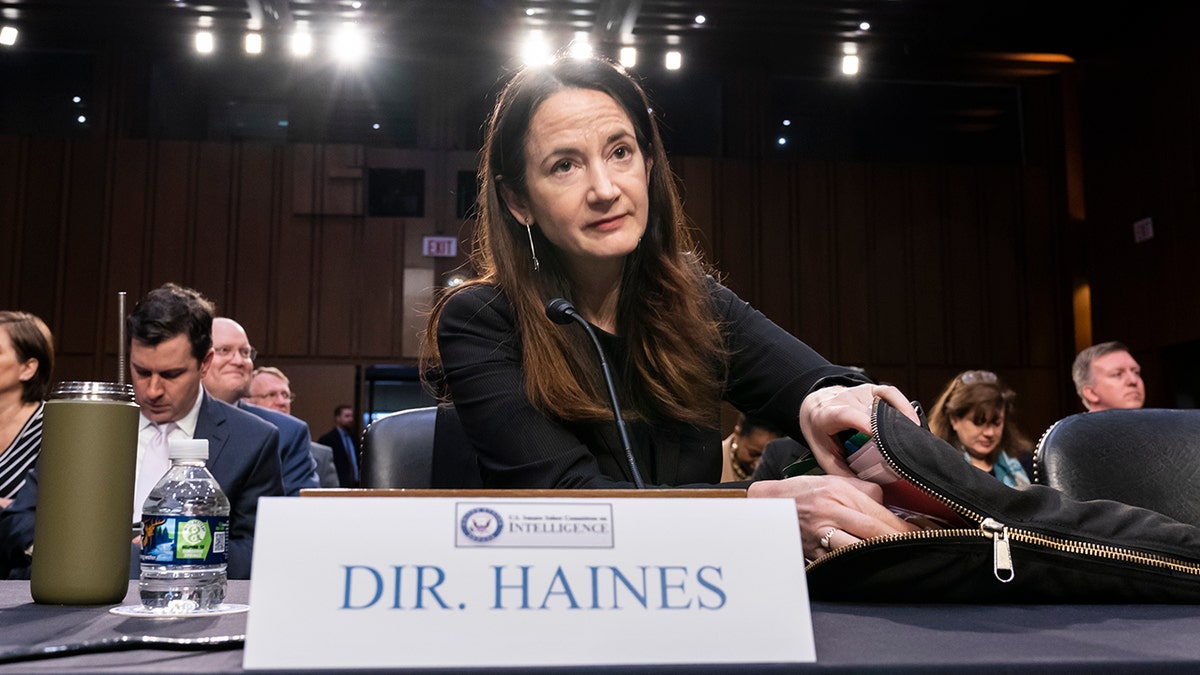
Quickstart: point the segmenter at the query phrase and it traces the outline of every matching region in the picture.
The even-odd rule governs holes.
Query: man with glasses
[[[253,372],[250,387],[250,393],[247,397],[256,405],[291,415],[291,405],[296,396],[290,391],[290,381],[279,368],[269,367],[256,367]]]
[[[205,389],[214,397],[264,419],[279,430],[279,448],[282,482],[285,495],[296,496],[301,489],[319,487],[316,463],[310,450],[311,437],[307,424],[294,417],[251,404],[244,400],[249,395],[254,359],[258,353],[250,345],[246,332],[240,324],[228,318],[218,317],[212,323],[213,360],[202,380]]]
[[[256,405],[291,415],[291,403],[296,399],[290,388],[290,381],[284,373],[276,367],[257,367],[253,372],[248,399]],[[340,484],[333,458],[333,449],[318,442],[312,442],[309,447],[313,457],[316,461],[320,487],[324,488],[339,487]]]

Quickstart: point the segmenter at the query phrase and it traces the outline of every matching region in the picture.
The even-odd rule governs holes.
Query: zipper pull
[[[993,539],[993,557],[994,575],[1000,582],[1005,583],[1012,581],[1015,576],[1006,526],[991,518],[987,518],[981,524],[981,529]]]

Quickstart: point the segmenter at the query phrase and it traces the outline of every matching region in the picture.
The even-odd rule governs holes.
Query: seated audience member
[[[930,429],[936,435],[962,451],[965,460],[982,470],[988,472],[1007,485],[1014,487],[1029,485],[1030,481],[1018,458],[1030,452],[1031,444],[1016,427],[1012,419],[1014,392],[1006,387],[991,371],[973,370],[961,373],[950,382],[939,396],[928,416]]]
[[[720,482],[731,482],[749,479],[754,473],[766,445],[781,434],[775,426],[764,420],[740,414],[732,433],[722,442],[722,450],[724,458],[724,465]]]
[[[169,283],[148,294],[126,319],[130,369],[135,398],[140,407],[133,518],[138,520],[146,497],[170,465],[167,452],[169,439],[203,438],[209,441],[208,467],[231,503],[227,566],[229,578],[249,579],[258,500],[263,496],[282,496],[277,428],[259,418],[212,398],[200,384],[214,357],[211,348],[212,304],[196,291]],[[3,557],[29,565],[28,553],[33,541],[38,486],[36,467],[10,507],[0,518],[5,535]]]
[[[28,472],[33,467],[40,452],[43,404],[50,391],[54,361],[53,337],[41,318],[24,312],[0,311],[0,509],[7,508],[24,483]]]
[[[296,397],[290,389],[290,379],[278,368],[267,366],[255,368],[252,375],[249,399],[256,405],[278,411],[288,415],[292,415],[291,406]],[[328,446],[313,441],[310,445],[310,451],[316,463],[319,486],[323,488],[339,487],[339,482],[333,458],[333,450]]]
[[[10,568],[16,568],[15,578],[27,578],[26,556],[22,545],[11,532],[11,517],[4,516],[23,486],[41,451],[44,402],[50,391],[54,364],[54,351],[52,333],[41,319],[31,314],[15,311],[0,311],[0,579],[9,578]]]
[[[275,367],[265,366],[255,368],[252,372],[250,386],[250,392],[247,398],[256,405],[291,415],[292,402],[296,399],[290,388],[290,381],[282,371]]]
[[[244,328],[233,320],[223,317],[216,317],[212,324],[213,360],[202,381],[209,394],[222,401],[264,419],[279,430],[281,477],[285,496],[297,496],[302,488],[315,488],[319,485],[315,461],[310,450],[311,437],[307,424],[290,415],[248,403],[245,399],[249,394],[256,350],[251,346]]]
[[[1144,405],[1145,392],[1139,364],[1132,356],[1126,346],[1119,342],[1111,341],[1091,346],[1080,352],[1073,363],[1072,376],[1078,394],[1085,408],[1089,412],[1112,409],[1138,409]]]
[[[334,428],[319,438],[317,442],[332,448],[340,487],[347,488],[353,488],[359,486],[358,443],[355,438],[354,415],[352,406],[346,405],[338,405],[334,411]]]
[[[782,436],[767,443],[763,450],[760,460],[752,475],[752,480],[780,480],[785,478],[784,470],[805,456],[811,456],[811,451],[803,444],[787,436]]]
[[[489,488],[622,488],[646,486],[711,485],[720,482],[723,460],[719,421],[722,400],[811,444],[828,475],[755,482],[748,487],[750,496],[793,498],[807,558],[863,538],[915,529],[882,506],[880,486],[855,479],[844,461],[836,436],[849,428],[869,432],[873,399],[882,397],[916,422],[907,398],[895,387],[877,385],[849,368],[835,366],[718,283],[699,259],[650,104],[640,86],[617,66],[603,59],[564,58],[518,71],[501,92],[489,121],[480,158],[477,237],[471,260],[479,276],[442,294],[431,314],[423,351],[425,373],[441,373],[465,433],[477,452],[484,485]],[[564,298],[595,328],[609,360],[629,429],[633,459],[629,462],[614,426],[606,388],[591,341],[580,325],[555,325],[544,308],[554,298]]]

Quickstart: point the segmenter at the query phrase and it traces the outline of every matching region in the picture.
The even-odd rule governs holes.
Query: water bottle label
[[[159,516],[143,515],[141,562],[162,565],[213,565],[226,563],[226,548],[230,519],[226,516]]]

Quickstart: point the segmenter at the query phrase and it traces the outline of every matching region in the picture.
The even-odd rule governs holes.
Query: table
[[[878,605],[813,603],[813,619],[818,658],[817,664],[747,664],[738,671],[773,673],[806,672],[990,672],[1078,671],[1123,673],[1150,670],[1156,672],[1200,672],[1200,606],[1139,605],[1013,606]],[[246,614],[193,619],[134,619],[109,614],[109,606],[89,607],[40,606],[31,602],[28,581],[0,581],[0,652],[18,646],[148,634],[175,637],[219,636],[245,633]],[[241,649],[202,653],[146,650],[84,655],[0,665],[0,673],[150,672],[175,674],[241,672]],[[730,667],[681,666],[677,667],[634,667],[615,669],[624,672],[688,673],[729,671]],[[249,596],[249,581],[230,581],[227,601],[244,604]],[[132,582],[125,604],[137,602],[136,582]],[[718,638],[754,640],[751,632],[744,636],[722,636]],[[567,669],[549,669],[544,672],[563,672]]]

